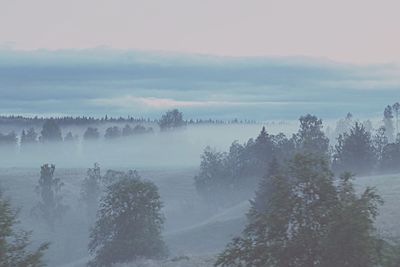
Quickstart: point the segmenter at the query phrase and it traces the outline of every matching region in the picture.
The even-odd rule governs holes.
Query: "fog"
[[[84,140],[83,136],[87,126],[70,126],[61,128],[64,137],[69,131],[76,138],[72,141],[52,142],[37,142],[33,144],[19,144],[15,147],[2,146],[0,154],[0,185],[6,196],[10,198],[14,207],[20,209],[19,218],[23,229],[33,230],[33,248],[43,242],[51,242],[50,248],[45,254],[44,258],[48,266],[73,267],[83,267],[92,257],[88,254],[89,232],[94,223],[88,218],[81,196],[83,182],[87,175],[87,169],[98,163],[103,176],[110,169],[118,171],[138,170],[141,179],[153,181],[158,188],[163,205],[162,213],[166,218],[161,232],[169,251],[169,258],[162,262],[155,260],[129,264],[125,266],[212,266],[216,256],[232,237],[242,232],[246,224],[246,214],[250,206],[249,200],[254,198],[255,184],[236,191],[236,199],[221,192],[220,199],[230,199],[229,203],[221,204],[208,200],[196,190],[194,178],[198,173],[202,154],[206,147],[210,147],[214,151],[227,152],[234,141],[244,145],[250,138],[254,139],[260,134],[261,128],[265,125],[268,134],[275,135],[282,132],[289,138],[298,131],[299,123],[296,119],[285,121],[269,121],[261,123],[252,123],[190,124],[167,131],[161,131],[156,123],[141,123],[146,127],[152,127],[152,132],[108,139],[104,137],[106,129],[113,126],[124,127],[126,123],[105,123],[92,126],[98,128],[100,135],[99,140]],[[44,221],[32,213],[40,198],[36,191],[40,174],[40,167],[46,163],[55,164],[55,178],[59,178],[63,184],[59,193],[63,202],[68,208],[61,220],[51,229]],[[324,121],[323,131],[330,137],[331,145],[335,144],[337,135],[336,120]],[[396,229],[393,218],[387,216],[393,211],[385,209],[378,222],[386,226],[384,231]],[[19,133],[28,127],[18,125],[7,125],[0,130],[4,133],[13,131]],[[372,118],[373,134],[379,126],[381,120]],[[384,189],[390,195],[393,190],[391,185],[385,184]],[[379,179],[368,178],[367,183],[374,186]],[[392,205],[398,200],[384,197]],[[357,183],[361,186],[365,184],[364,179],[358,179]],[[37,127],[35,132],[40,133],[41,128]],[[138,123],[131,123],[133,128]]]
[[[153,181],[159,189],[164,206],[162,210],[166,220],[163,230],[163,235],[172,256],[191,255],[214,255],[216,251],[222,248],[234,232],[239,232],[245,221],[245,214],[249,203],[245,200],[225,211],[217,206],[207,204],[197,194],[193,179],[197,172],[203,150],[208,146],[218,151],[227,151],[234,140],[244,144],[249,138],[255,138],[264,124],[272,134],[283,131],[289,135],[295,132],[299,123],[295,121],[273,121],[264,123],[242,124],[188,125],[180,129],[161,132],[155,124],[143,124],[155,128],[154,132],[108,140],[103,137],[106,127],[117,126],[122,128],[125,124],[109,123],[97,126],[101,137],[96,141],[83,140],[82,136],[87,127],[74,126],[62,128],[63,136],[68,132],[78,136],[76,141],[27,144],[16,148],[3,146],[0,156],[1,160],[0,184],[16,208],[20,208],[21,228],[33,230],[34,245],[48,241],[52,244],[45,256],[48,266],[84,266],[90,258],[87,249],[89,238],[89,230],[92,225],[88,220],[80,196],[82,182],[86,175],[86,170],[96,163],[100,165],[103,174],[109,169],[124,171],[136,168],[142,178]],[[46,163],[55,164],[56,168],[54,177],[61,179],[64,185],[61,189],[62,200],[68,207],[66,214],[53,231],[41,220],[32,215],[32,210],[40,198],[35,191],[40,175],[40,166]],[[19,133],[24,129],[19,126],[9,125],[0,130],[5,133],[12,131]],[[37,127],[36,132],[40,133],[41,129]]]
[[[3,167],[38,167],[44,163],[54,163],[57,167],[68,168],[88,168],[96,162],[105,168],[131,168],[135,169],[197,167],[199,163],[200,155],[207,146],[223,151],[227,150],[233,141],[244,142],[251,138],[256,137],[263,125],[267,126],[269,132],[273,133],[284,132],[290,135],[295,132],[298,123],[294,121],[271,122],[250,124],[194,125],[190,125],[182,129],[166,132],[159,132],[157,125],[149,124],[148,126],[157,129],[152,133],[117,138],[112,140],[106,140],[101,136],[97,141],[81,140],[86,127],[69,127],[62,129],[64,136],[68,132],[78,136],[78,140],[69,142],[37,143],[16,150],[3,148],[7,152],[0,155]],[[99,127],[99,131],[102,135],[107,127],[116,126],[122,127],[125,125],[113,124],[106,124]],[[12,127],[8,127],[2,132],[9,132]],[[35,131],[40,132],[41,128]]]

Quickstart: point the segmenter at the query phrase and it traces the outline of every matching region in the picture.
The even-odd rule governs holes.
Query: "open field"
[[[233,236],[238,235],[246,222],[245,215],[248,208],[248,201],[244,201],[228,209],[220,210],[218,208],[206,206],[197,195],[193,184],[193,180],[196,170],[192,168],[187,169],[149,170],[138,170],[142,177],[154,181],[159,188],[164,207],[166,222],[163,235],[170,251],[170,260],[159,262],[151,261],[141,262],[139,266],[188,266],[212,266],[212,262],[215,256]],[[86,169],[56,169],[56,177],[60,177],[65,184],[62,190],[65,203],[69,205],[69,210],[63,221],[54,232],[49,231],[41,221],[33,217],[30,212],[38,199],[34,190],[35,185],[39,177],[39,169],[25,168],[2,168],[0,172],[0,182],[4,192],[20,210],[20,217],[23,228],[34,230],[34,238],[36,242],[52,241],[50,257],[48,258],[49,266],[80,267],[89,259],[87,252],[88,231],[89,227],[79,199],[81,181],[86,174]],[[383,198],[385,203],[381,208],[377,224],[378,229],[383,236],[400,236],[400,228],[398,224],[400,217],[400,210],[397,205],[400,201],[400,174],[382,175],[356,178],[355,183],[360,190],[366,186],[372,186],[377,188],[378,192]]]

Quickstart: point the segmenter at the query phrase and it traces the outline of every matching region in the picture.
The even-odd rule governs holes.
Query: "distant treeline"
[[[254,123],[256,121],[241,121],[236,119],[231,121],[213,120],[184,120],[182,112],[176,109],[167,111],[160,119],[155,120],[129,117],[127,118],[110,118],[106,116],[99,119],[91,117],[71,117],[47,118],[29,118],[17,116],[0,117],[0,123],[9,124],[13,126],[20,124],[22,130],[19,136],[15,130],[8,133],[0,133],[0,146],[5,145],[9,147],[16,147],[19,142],[21,147],[27,144],[58,142],[67,142],[76,141],[81,138],[84,140],[96,140],[102,137],[107,140],[114,139],[142,134],[152,133],[156,130],[152,127],[157,125],[160,131],[166,131],[183,127],[187,125],[198,124],[219,124]],[[61,128],[72,125],[83,127],[87,127],[81,137],[76,133],[69,131],[64,135]],[[102,123],[115,124],[105,129],[104,133],[100,133],[99,127]],[[41,129],[39,133],[37,128]]]
[[[137,118],[129,116],[127,117],[112,117],[106,116],[98,118],[94,117],[86,116],[80,116],[74,117],[70,116],[54,117],[29,117],[14,115],[5,116],[0,114],[0,126],[5,125],[33,126],[39,127],[43,125],[46,120],[51,119],[55,121],[60,127],[77,126],[98,125],[108,123],[121,123],[119,124],[128,123],[159,123],[160,119],[144,118]],[[254,120],[240,120],[236,118],[229,120],[222,120],[214,119],[208,118],[210,119],[192,119],[184,120],[185,124],[251,124],[258,123]]]

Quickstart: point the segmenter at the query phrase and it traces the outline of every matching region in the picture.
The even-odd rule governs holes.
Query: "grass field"
[[[142,177],[153,181],[158,186],[164,206],[163,210],[166,218],[166,222],[163,235],[170,250],[170,258],[165,261],[144,261],[133,266],[180,266],[184,267],[197,266],[211,266],[216,254],[223,249],[226,243],[234,236],[240,233],[246,221],[245,214],[248,208],[248,201],[244,201],[228,209],[220,210],[204,205],[198,197],[193,184],[193,177],[196,170],[189,168],[185,169],[153,170],[139,170]],[[84,266],[89,257],[87,253],[88,231],[89,227],[79,199],[80,187],[82,180],[86,173],[86,169],[56,169],[56,176],[61,178],[65,185],[62,189],[65,203],[70,207],[63,222],[59,224],[56,230],[52,232],[39,220],[33,217],[30,211],[38,200],[34,188],[39,177],[39,169],[6,168],[0,170],[0,183],[6,196],[10,198],[15,206],[21,208],[20,213],[21,224],[26,229],[33,230],[36,243],[50,240],[52,244],[48,256],[49,266],[76,267]],[[380,214],[377,221],[377,228],[384,237],[395,237],[400,236],[400,228],[398,224],[400,217],[400,174],[382,175],[356,178],[355,182],[357,190],[361,190],[367,186],[375,187],[384,200],[385,204],[380,208]]]

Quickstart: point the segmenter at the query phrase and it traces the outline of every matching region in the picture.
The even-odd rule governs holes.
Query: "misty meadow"
[[[255,0],[251,1],[213,0],[112,0],[0,0],[0,267],[400,267],[400,69],[399,0],[343,0],[329,1]]]

